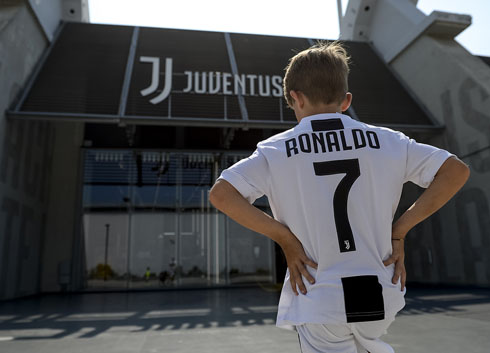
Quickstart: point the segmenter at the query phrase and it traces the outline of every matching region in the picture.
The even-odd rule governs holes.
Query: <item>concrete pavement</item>
[[[0,353],[34,352],[38,353],[113,352],[156,352],[244,353],[268,352],[295,353],[300,352],[295,332],[279,329],[274,326],[278,293],[272,288],[245,288],[194,290],[184,290],[160,292],[109,293],[62,295],[49,295],[0,303]],[[391,327],[384,339],[392,345],[397,353],[458,353],[463,352],[490,353],[490,290],[478,289],[420,289],[408,289],[407,306]]]

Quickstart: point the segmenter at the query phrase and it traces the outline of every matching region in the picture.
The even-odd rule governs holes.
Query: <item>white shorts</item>
[[[388,318],[383,320],[377,321],[350,323],[337,325],[327,324],[306,324],[295,326],[299,336],[301,351],[303,353],[328,353],[332,352],[339,353],[394,353],[393,348],[388,344],[380,340],[379,337],[386,333],[387,329],[394,320],[394,318]]]

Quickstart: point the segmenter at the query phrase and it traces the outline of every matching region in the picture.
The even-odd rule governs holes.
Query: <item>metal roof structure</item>
[[[294,126],[296,121],[292,110],[288,108],[282,93],[282,77],[289,58],[314,43],[313,39],[199,31],[75,23],[68,22],[61,25],[51,45],[43,56],[15,106],[7,112],[10,118],[76,121],[125,125],[143,125],[282,129]],[[442,129],[377,54],[371,45],[365,42],[343,41],[352,59],[349,87],[354,96],[353,108],[347,112],[354,118],[370,124],[381,125],[404,131],[433,131]]]

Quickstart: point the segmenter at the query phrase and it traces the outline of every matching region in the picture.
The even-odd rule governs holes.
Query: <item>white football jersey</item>
[[[303,279],[308,291],[306,295],[294,296],[287,272],[279,304],[277,326],[311,323],[329,324],[381,320],[386,317],[393,317],[406,304],[399,284],[392,284],[394,265],[386,267],[382,263],[392,254],[391,235],[393,218],[401,196],[403,183],[410,181],[422,187],[428,187],[443,162],[451,156],[450,152],[428,145],[419,143],[400,132],[359,122],[342,113],[312,115],[302,119],[297,126],[258,143],[256,151],[249,157],[224,170],[220,177],[230,183],[251,203],[265,194],[268,198],[274,218],[289,227],[301,242],[308,257],[318,264],[318,269],[307,268],[317,282],[313,285]]]

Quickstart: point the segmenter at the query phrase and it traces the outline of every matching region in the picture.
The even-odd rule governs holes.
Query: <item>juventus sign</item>
[[[282,97],[283,93],[282,84],[282,77],[277,75],[237,74],[233,74],[226,72],[213,72],[183,71],[186,78],[186,86],[181,93],[205,94],[240,95],[246,95],[266,97]],[[150,86],[140,90],[140,94],[145,97],[154,93],[161,88],[161,92],[156,96],[149,100],[150,103],[157,104],[165,100],[169,95],[172,90],[173,62],[172,58],[165,58],[165,81],[162,89],[160,86],[160,57],[140,56],[139,61],[142,63],[150,63],[152,67]]]

